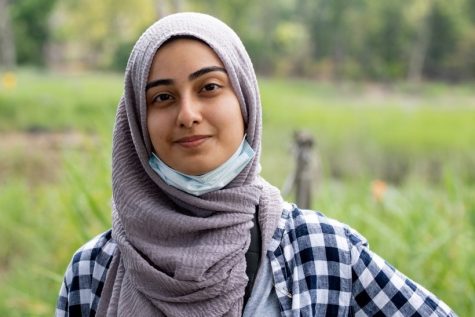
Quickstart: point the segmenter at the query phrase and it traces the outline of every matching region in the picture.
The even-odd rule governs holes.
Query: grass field
[[[310,132],[316,140],[315,160],[320,168],[315,173],[313,208],[352,226],[365,236],[374,250],[406,274],[437,294],[461,316],[471,316],[475,310],[475,150],[475,86],[469,84],[453,86],[433,83],[417,85],[334,84],[296,80],[260,79],[264,113],[263,176],[280,188],[293,168],[291,146],[293,133],[297,128]],[[107,74],[63,75],[21,69],[16,75],[16,83],[0,86],[0,265],[0,316],[51,316],[64,271],[74,251],[87,240],[110,226],[110,158],[111,138],[115,109],[122,90],[122,76]]]

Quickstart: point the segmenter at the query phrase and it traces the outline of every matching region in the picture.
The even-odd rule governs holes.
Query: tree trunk
[[[155,10],[157,17],[157,18],[161,18],[172,13],[177,12],[184,11],[185,5],[185,1],[183,0],[171,0],[167,1],[163,0],[156,0],[155,3]]]
[[[8,0],[0,0],[0,67],[7,68],[11,68],[15,66],[16,61],[15,54],[16,56],[14,39],[12,33],[11,22],[9,14]]]
[[[155,10],[157,18],[158,19],[162,18],[163,17],[168,14],[168,10],[165,1],[159,0],[157,1],[155,1]]]
[[[425,61],[432,34],[430,28],[430,19],[432,14],[433,6],[432,1],[429,1],[425,14],[421,17],[421,22],[417,31],[415,42],[410,53],[409,59],[408,80],[412,82],[418,82],[422,79],[422,75]]]

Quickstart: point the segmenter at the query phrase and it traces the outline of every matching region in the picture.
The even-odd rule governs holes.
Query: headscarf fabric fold
[[[247,283],[245,255],[250,243],[250,230],[256,206],[259,205],[259,222],[262,228],[263,244],[268,243],[280,217],[282,203],[279,191],[259,177],[259,165],[262,125],[260,100],[256,77],[249,57],[238,36],[226,24],[215,18],[201,13],[179,13],[162,18],[146,30],[134,46],[126,69],[123,96],[119,102],[114,129],[112,159],[113,220],[112,235],[118,246],[109,269],[99,305],[97,316],[241,316],[244,292]],[[157,50],[168,40],[182,36],[195,38],[207,44],[223,62],[234,91],[239,101],[245,124],[247,139],[256,154],[253,159],[239,175],[224,188],[196,197],[166,184],[152,169],[148,164],[152,149],[146,123],[147,110],[145,88],[151,64]]]

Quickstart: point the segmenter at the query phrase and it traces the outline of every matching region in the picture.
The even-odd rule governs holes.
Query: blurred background
[[[131,48],[145,28],[162,16],[179,11],[199,11],[214,15],[226,22],[238,33],[248,50],[258,74],[264,113],[263,176],[281,189],[296,170],[293,137],[295,131],[303,131],[313,137],[311,207],[350,225],[368,238],[372,249],[444,300],[461,316],[471,316],[475,311],[475,40],[475,2],[471,0],[402,0],[398,1],[342,0],[228,0],[137,0],[133,1],[51,0],[0,0],[0,316],[51,316],[66,267],[74,251],[89,239],[110,227],[111,199],[111,138],[116,106],[122,93],[123,74]],[[291,187],[286,196],[290,202],[296,199]]]

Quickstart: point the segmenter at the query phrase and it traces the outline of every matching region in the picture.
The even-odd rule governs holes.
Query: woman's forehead
[[[155,79],[152,77],[168,77],[172,78],[177,77],[187,77],[191,74],[203,68],[208,68],[212,67],[225,69],[223,62],[221,60],[211,47],[201,41],[187,38],[185,39],[180,38],[168,42],[160,47],[156,52],[151,65],[148,79]]]
[[[193,38],[188,37],[184,38],[179,37],[167,41],[157,49],[156,54],[155,52],[154,60],[162,58],[166,58],[169,60],[176,60],[185,57],[191,57],[190,59],[197,62],[201,62],[201,60],[212,60],[216,63],[223,67],[223,62],[217,54],[208,44],[203,41]]]

